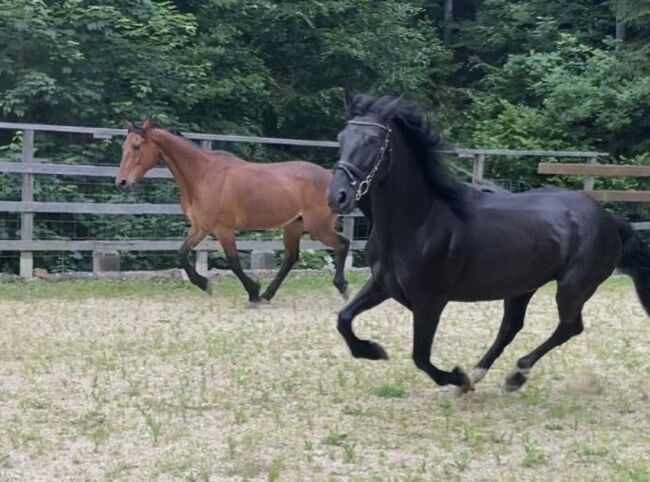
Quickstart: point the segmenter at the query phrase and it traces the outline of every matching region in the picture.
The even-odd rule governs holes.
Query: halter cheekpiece
[[[345,161],[338,161],[335,165],[334,170],[338,169],[344,172],[348,178],[352,187],[356,188],[355,199],[357,202],[367,193],[374,177],[386,156],[386,152],[390,156],[391,147],[390,144],[391,128],[379,123],[366,121],[350,120],[347,124],[356,125],[377,127],[385,131],[384,141],[379,151],[378,161],[366,177],[363,180],[363,175],[357,167],[352,164]]]

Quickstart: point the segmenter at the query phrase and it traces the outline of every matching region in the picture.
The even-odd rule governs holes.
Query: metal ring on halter
[[[355,195],[355,199],[358,201],[359,200],[368,192],[370,185],[370,181],[367,179],[360,183],[357,191]]]

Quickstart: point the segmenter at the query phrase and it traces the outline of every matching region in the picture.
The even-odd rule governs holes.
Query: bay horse
[[[474,388],[523,326],[527,305],[538,288],[554,279],[557,283],[556,301],[559,314],[559,325],[546,341],[518,360],[515,369],[506,377],[506,390],[516,390],[524,384],[531,369],[546,353],[583,331],[582,308],[595,290],[617,267],[633,278],[638,295],[646,312],[650,313],[650,251],[629,223],[607,211],[583,193],[553,188],[534,189],[523,193],[486,193],[463,184],[452,176],[439,157],[440,134],[425,117],[417,103],[400,98],[359,95],[345,99],[350,119],[339,135],[340,157],[328,190],[328,203],[338,214],[349,213],[356,204],[373,219],[373,227],[367,243],[366,256],[372,272],[371,278],[352,300],[339,312],[337,327],[355,358],[388,359],[385,350],[375,342],[358,338],[352,328],[352,321],[359,314],[392,297],[413,312],[413,359],[416,367],[424,371],[439,385],[453,384],[458,394]],[[433,340],[443,310],[449,301],[475,301],[504,299],[504,315],[495,341],[468,375],[458,367],[449,372],[436,367],[430,360]]]
[[[127,121],[128,134],[122,146],[122,158],[115,182],[117,187],[124,190],[130,188],[161,160],[169,169],[180,188],[180,206],[192,225],[179,251],[179,261],[191,282],[206,292],[211,293],[211,284],[207,278],[197,273],[190,262],[189,254],[210,232],[219,240],[230,267],[246,289],[250,302],[270,301],[299,256],[299,244],[301,236],[305,231],[335,251],[335,271],[333,283],[345,299],[348,285],[344,276],[344,265],[350,242],[335,231],[335,223],[338,216],[329,209],[326,200],[326,189],[332,177],[331,172],[317,165],[302,161],[294,161],[265,164],[248,162],[228,152],[204,150],[188,139],[156,126],[147,118],[140,126]],[[284,258],[280,270],[260,297],[260,284],[248,276],[242,269],[236,248],[235,229],[270,229],[279,227],[283,229]]]

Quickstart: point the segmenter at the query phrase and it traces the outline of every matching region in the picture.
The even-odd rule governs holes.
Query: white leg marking
[[[487,373],[488,370],[484,368],[474,367],[470,372],[469,377],[472,385],[474,385],[479,382],[484,378]]]

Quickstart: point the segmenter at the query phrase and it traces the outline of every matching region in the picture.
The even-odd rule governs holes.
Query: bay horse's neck
[[[182,197],[189,199],[193,198],[194,191],[205,170],[215,159],[207,152],[203,150],[190,141],[163,129],[153,129],[148,132],[148,136],[156,143],[159,149],[161,157],[164,163],[169,169],[180,188]]]

